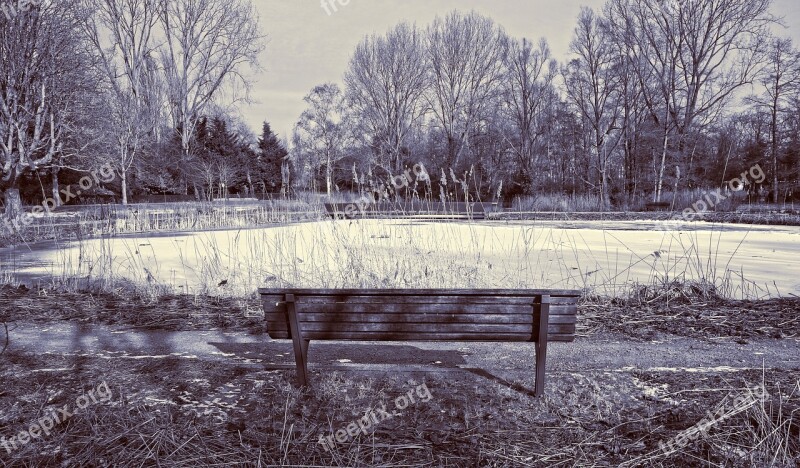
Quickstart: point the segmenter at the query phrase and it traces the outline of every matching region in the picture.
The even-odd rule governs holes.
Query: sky
[[[252,84],[251,97],[252,103],[239,105],[243,120],[259,135],[263,121],[268,121],[279,137],[289,137],[295,123],[306,106],[303,98],[314,86],[327,82],[341,83],[351,55],[357,44],[367,35],[384,33],[401,21],[408,21],[424,28],[438,15],[443,16],[455,9],[465,11],[474,10],[493,19],[511,36],[536,41],[542,37],[547,39],[554,57],[560,61],[566,59],[577,16],[582,5],[600,10],[606,0],[325,0],[333,4],[326,13],[319,0],[253,0],[259,14],[263,32],[267,35],[266,47],[260,58],[261,70],[250,74]],[[787,28],[776,27],[776,34],[793,37],[796,45],[800,45],[800,0],[773,0],[772,14],[783,17]]]

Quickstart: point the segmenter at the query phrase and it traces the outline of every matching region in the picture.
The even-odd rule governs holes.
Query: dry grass
[[[500,379],[487,373],[423,373],[424,379],[433,396],[430,402],[409,407],[403,414],[329,453],[318,444],[318,438],[346,425],[378,402],[387,402],[424,381],[402,372],[376,373],[367,376],[312,369],[313,394],[293,387],[294,371],[263,370],[261,365],[243,366],[228,362],[208,362],[182,358],[98,359],[86,354],[29,355],[12,352],[0,357],[0,435],[8,437],[37,420],[47,409],[69,403],[102,380],[108,382],[115,395],[110,403],[91,406],[45,437],[9,455],[0,449],[0,463],[22,466],[76,465],[139,466],[143,463],[174,466],[226,464],[233,466],[540,466],[553,464],[655,466],[755,466],[788,467],[800,461],[800,387],[800,375],[795,371],[743,371],[733,374],[696,374],[650,371],[605,372],[601,371],[550,372],[547,397],[537,400],[529,394],[531,370],[494,372]],[[69,320],[122,324],[164,326],[171,329],[222,327],[231,330],[257,328],[262,319],[255,313],[256,303],[244,307],[229,299],[163,298],[148,306],[124,293],[119,296],[91,296],[5,288],[2,308],[16,320]],[[580,305],[582,329],[597,334],[599,325],[641,338],[648,327],[669,334],[668,323],[680,334],[705,338],[716,336],[773,336],[769,331],[790,330],[798,304],[783,300],[760,303],[712,303],[674,296],[666,309],[662,300],[607,308],[588,303]],[[771,398],[711,428],[707,436],[672,454],[661,453],[658,446],[701,421],[707,409],[723,405],[757,383],[766,386]],[[740,333],[751,317],[750,333]]]
[[[664,294],[645,301],[640,298],[617,299],[587,298],[579,306],[579,331],[585,335],[603,334],[610,331],[617,332],[642,340],[658,339],[660,335],[675,335],[706,339],[725,337],[737,338],[740,343],[745,343],[747,339],[756,338],[795,339],[800,338],[800,318],[796,315],[800,307],[800,298],[787,298],[758,301],[734,301],[688,294],[675,288],[671,300]]]
[[[512,202],[511,212],[567,213],[620,212],[648,212],[647,204],[653,201],[652,197],[635,197],[630,199],[626,197],[613,201],[611,206],[603,205],[597,196],[585,194],[541,193],[534,195],[515,197]],[[726,199],[718,202],[713,206],[707,207],[710,213],[763,212],[771,212],[796,211],[798,207],[793,201],[777,204],[767,204],[758,201],[757,197],[749,195],[744,192],[725,193]],[[662,202],[668,203],[670,213],[679,213],[701,201],[709,199],[708,194],[712,191],[705,189],[683,189],[677,192],[665,191],[662,195]],[[714,196],[710,200],[717,200]]]
[[[600,199],[595,196],[587,195],[539,194],[534,196],[521,196],[515,197],[512,203],[511,211],[524,212],[594,212],[609,211],[612,207],[603,206]]]
[[[12,244],[29,243],[44,240],[79,240],[96,237],[148,233],[192,232],[221,229],[260,227],[302,221],[322,219],[326,216],[322,204],[314,201],[308,202],[301,200],[241,201],[233,199],[229,201],[169,203],[159,204],[101,205],[66,207],[50,215],[31,218],[31,222],[16,233],[5,233],[0,239],[0,246]]]
[[[56,321],[72,321],[168,330],[195,330],[222,329],[264,333],[263,311],[258,295],[245,298],[217,297],[198,295],[164,295],[154,298],[134,294],[129,290],[78,292],[61,289],[33,289],[7,286],[0,289],[0,322],[50,323]],[[758,301],[737,301],[688,295],[689,292],[675,289],[672,296],[661,295],[645,300],[641,297],[615,298],[584,297],[578,308],[578,336],[587,336],[612,332],[617,332],[638,340],[653,340],[664,334],[705,339],[725,337],[743,340],[753,338],[800,339],[800,319],[796,316],[800,307],[800,298],[787,298]]]
[[[164,295],[154,298],[135,294],[132,290],[119,289],[111,292],[103,291],[71,291],[64,289],[30,289],[24,286],[19,287],[5,286],[0,288],[0,322],[18,322],[44,324],[63,321],[124,326],[141,329],[178,330],[204,330],[217,329],[244,330],[261,334],[264,330],[264,314],[259,297],[241,298],[212,297],[199,295]],[[0,342],[5,337],[0,333]]]
[[[685,373],[580,371],[550,373],[547,397],[535,400],[525,389],[530,387],[530,370],[489,378],[465,372],[450,374],[427,373],[425,381],[434,399],[414,406],[367,434],[326,453],[317,440],[363,415],[368,407],[395,397],[423,380],[396,372],[367,378],[312,370],[315,393],[304,392],[290,384],[295,372],[186,359],[103,360],[84,355],[36,355],[9,353],[0,356],[0,435],[8,436],[27,427],[47,409],[71,401],[101,380],[113,387],[113,401],[88,407],[52,433],[10,454],[0,448],[0,464],[22,466],[77,465],[114,466],[618,466],[796,466],[800,461],[800,373],[771,370],[704,376],[702,382]],[[731,303],[721,298],[738,294],[762,297],[768,294],[726,267],[731,258],[720,256],[714,246],[686,239],[678,255],[668,261],[617,254],[614,272],[596,273],[593,265],[578,263],[574,269],[554,262],[577,257],[577,248],[548,237],[534,226],[522,227],[508,246],[508,259],[489,258],[474,226],[443,225],[435,235],[418,236],[412,226],[387,227],[347,222],[303,232],[291,229],[248,237],[239,233],[226,245],[211,235],[182,252],[182,269],[196,268],[200,286],[189,296],[185,284],[156,281],[158,270],[167,268],[150,241],[133,243],[111,256],[113,240],[80,241],[76,255],[62,253],[64,272],[51,286],[62,306],[41,299],[42,292],[3,293],[5,319],[21,319],[20,309],[52,319],[84,320],[183,329],[187,325],[258,329],[260,320],[253,291],[260,286],[395,287],[535,287],[549,280],[542,272],[554,272],[588,293],[581,310],[581,333],[611,329],[642,338],[678,330],[696,336],[764,336],[796,330],[796,302]],[[678,453],[664,454],[658,446],[704,418],[706,409],[722,405],[753,384],[764,384],[772,397],[719,424]],[[202,216],[178,209],[167,217],[152,213],[120,221],[123,229],[219,227],[242,221],[241,213],[212,213],[206,226]],[[622,281],[633,266],[652,265],[645,284]],[[249,222],[273,222],[290,211],[254,212]],[[574,208],[586,209],[589,200],[573,200]],[[553,251],[542,257],[541,241]],[[120,267],[133,274],[122,278]]]
[[[693,424],[687,426],[685,418],[680,424],[681,428],[675,435],[685,434],[707,421],[712,423],[705,434],[701,434],[694,440],[689,440],[687,445],[678,444],[670,448],[667,442],[675,441],[675,437],[663,441],[663,445],[631,458],[619,465],[624,467],[643,466],[679,466],[683,465],[702,466],[785,467],[797,466],[800,461],[800,392],[800,381],[785,380],[770,383],[766,372],[760,382],[752,387],[733,387],[721,401],[711,405],[704,418],[698,420],[696,416]],[[758,386],[767,391],[764,399],[755,397],[748,389]],[[714,419],[709,414],[731,414],[731,417]],[[737,397],[745,401],[738,408],[735,404]]]
[[[0,450],[0,462],[22,466],[78,465],[109,466],[419,466],[616,466],[627,462],[629,466],[755,466],[788,467],[800,461],[797,410],[800,406],[799,374],[755,371],[729,376],[714,374],[697,386],[682,373],[552,373],[547,396],[538,400],[518,388],[525,388],[529,373],[505,376],[508,381],[491,380],[464,372],[445,377],[428,374],[424,379],[395,373],[353,378],[336,372],[313,373],[314,393],[300,391],[288,383],[293,373],[182,359],[123,360],[107,361],[83,357],[27,356],[12,354],[3,359],[0,420],[4,437],[23,429],[48,409],[70,403],[101,380],[107,382],[113,393],[111,401],[88,406],[49,434],[10,453]],[[707,435],[674,454],[660,453],[659,444],[700,422],[708,408],[727,405],[747,388],[764,383],[771,398],[712,427]],[[317,442],[384,401],[390,409],[394,398],[424,382],[433,397],[427,402],[420,401],[352,440],[327,451]],[[655,394],[644,390],[668,388]]]
[[[428,226],[410,221],[325,221],[298,226],[286,226],[265,230],[241,230],[224,233],[200,232],[188,237],[111,238],[91,239],[61,245],[54,255],[56,267],[49,287],[77,290],[113,291],[122,288],[153,299],[163,295],[194,294],[247,298],[260,287],[445,288],[567,288],[583,290],[587,296],[614,298],[637,297],[645,301],[659,297],[675,297],[763,299],[782,295],[775,285],[750,282],[746,273],[730,266],[749,233],[741,234],[740,244],[730,253],[721,253],[719,246],[727,232],[664,232],[658,250],[644,254],[639,249],[627,245],[612,231],[604,231],[601,247],[585,241],[580,230],[560,232],[534,221],[510,228],[502,223],[496,232],[491,224],[457,223],[436,223]],[[4,272],[10,278],[14,272],[13,261]]]

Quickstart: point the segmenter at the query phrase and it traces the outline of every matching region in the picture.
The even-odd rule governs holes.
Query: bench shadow
[[[494,375],[483,369],[477,368],[471,368],[463,367],[462,369],[473,374],[480,376],[518,392],[535,398],[536,396],[533,390],[527,388],[519,384],[512,383],[500,377]]]
[[[316,345],[312,342],[309,353],[309,362],[319,362],[320,358],[329,362],[340,362],[345,359],[357,364],[394,364],[401,365],[405,364],[416,365],[434,364],[438,361],[440,365],[457,367],[466,363],[462,352],[455,350],[430,350],[408,345],[363,344],[349,343],[317,343]]]
[[[414,346],[371,343],[345,342],[312,342],[309,351],[309,362],[315,367],[328,367],[346,363],[350,364],[399,365],[430,365],[463,370],[499,384],[518,392],[533,397],[534,391],[519,384],[512,383],[481,368],[467,367],[462,351],[442,349],[425,349]],[[239,358],[261,360],[265,369],[295,369],[293,345],[289,339],[265,342],[236,342],[208,341],[207,343],[226,355],[234,355]],[[95,335],[91,326],[80,325],[73,328],[70,338],[73,353],[84,348],[83,339],[94,338],[99,342],[99,348],[108,352],[137,351],[144,349],[167,354],[175,351],[165,338],[169,333],[144,334],[133,340],[124,334],[116,335]],[[74,365],[77,373],[81,373],[89,361],[89,356],[77,355],[68,360]],[[160,366],[174,366],[177,371],[184,364],[177,359],[169,362],[159,361]]]
[[[439,365],[457,367],[466,363],[461,351],[453,350],[429,350],[407,345],[365,344],[349,342],[343,343],[316,342],[312,341],[309,348],[309,364],[314,365],[321,365],[338,364],[345,362],[356,364],[409,364],[417,365],[432,364],[439,360]],[[279,361],[294,364],[294,354],[292,342],[288,340],[282,340],[263,343],[234,343],[208,342],[222,352],[228,354],[235,354],[240,357],[259,358],[269,362]],[[280,359],[274,359],[281,355]],[[257,348],[257,352],[252,351]]]
[[[535,397],[534,391],[520,384],[514,383],[495,375],[484,369],[464,366],[466,362],[461,351],[455,350],[429,350],[407,345],[364,344],[352,342],[346,343],[312,342],[309,349],[309,362],[311,366],[319,368],[339,364],[345,359],[349,364],[415,365],[433,364],[439,362],[436,366],[459,369],[486,379],[528,396]],[[259,358],[264,359],[265,369],[294,369],[294,359],[292,342],[280,340],[256,345],[251,343],[228,343],[208,342],[225,354],[236,354],[240,357]],[[258,351],[253,351],[254,346],[258,346]]]

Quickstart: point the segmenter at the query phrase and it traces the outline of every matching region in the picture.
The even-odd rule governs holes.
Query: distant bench
[[[667,211],[671,210],[672,203],[668,202],[647,202],[645,206],[646,211]]]
[[[477,202],[473,203],[453,202],[446,203],[421,201],[395,202],[382,201],[375,203],[360,202],[346,203],[324,203],[327,213],[335,219],[372,218],[427,218],[450,219],[484,219],[488,210],[484,209],[484,204]]]
[[[535,342],[535,396],[543,395],[547,344],[551,341],[570,342],[574,340],[579,291],[563,290],[515,290],[343,289],[260,289],[269,336],[274,339],[292,339],[299,383],[304,386],[308,384],[307,366],[309,342],[314,340],[381,341],[422,341]]]

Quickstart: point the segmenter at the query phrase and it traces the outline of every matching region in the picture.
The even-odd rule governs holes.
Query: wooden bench
[[[671,202],[647,202],[645,206],[646,211],[670,211],[672,206]]]
[[[469,219],[478,220],[485,219],[486,214],[483,203],[447,202],[449,203],[420,201],[394,202],[382,201],[375,203],[358,202],[348,203],[324,203],[327,213],[334,219],[353,219],[358,218],[379,219],[403,219],[407,218],[424,219]]]
[[[534,342],[536,358],[535,383],[535,396],[543,395],[547,344],[551,341],[572,342],[575,334],[577,305],[580,292],[568,290],[487,290],[341,289],[260,289],[269,336],[274,339],[292,339],[299,383],[304,386],[309,382],[307,369],[309,344],[311,340],[386,341],[429,341]]]

